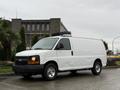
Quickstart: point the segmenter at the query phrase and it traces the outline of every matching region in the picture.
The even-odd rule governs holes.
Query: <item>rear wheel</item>
[[[94,75],[99,75],[100,74],[102,70],[102,66],[101,62],[97,61],[95,61],[93,68],[91,70]]]
[[[49,80],[54,80],[56,78],[57,74],[57,66],[55,64],[51,63],[49,65],[48,63],[45,67],[42,75],[44,79]]]

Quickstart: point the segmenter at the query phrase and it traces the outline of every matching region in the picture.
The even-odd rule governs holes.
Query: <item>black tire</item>
[[[99,75],[101,73],[102,69],[102,65],[100,61],[95,61],[95,62],[92,69],[91,70],[94,76],[95,75]]]
[[[57,75],[57,70],[58,72],[57,67],[55,64],[51,63],[50,63],[45,66],[45,67],[42,75],[44,79],[50,81],[50,80],[54,80],[55,79]]]

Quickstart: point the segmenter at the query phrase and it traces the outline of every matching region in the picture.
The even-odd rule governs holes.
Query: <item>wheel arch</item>
[[[49,60],[51,61],[46,62],[44,66],[44,67],[49,64],[52,63],[56,65],[57,66],[57,70],[59,70],[57,62],[53,60]]]
[[[93,62],[95,63],[96,62],[100,62],[103,67],[102,63],[102,60],[99,58],[98,58]],[[93,65],[94,65],[94,64],[93,63]]]

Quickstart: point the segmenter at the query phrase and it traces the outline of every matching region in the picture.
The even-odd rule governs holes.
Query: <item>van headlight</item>
[[[35,65],[36,64],[40,64],[40,61],[39,56],[31,56],[28,61],[28,64]]]

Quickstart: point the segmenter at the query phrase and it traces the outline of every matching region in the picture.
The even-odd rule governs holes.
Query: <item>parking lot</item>
[[[79,74],[73,75],[68,72],[64,73],[60,73],[56,80],[52,81],[44,81],[41,77],[41,76],[37,75],[39,76],[33,76],[33,78],[29,79],[23,79],[22,77],[18,76],[0,76],[0,90],[119,90],[120,88],[120,69],[116,68],[112,69],[104,69],[100,76],[93,76],[90,71],[81,71],[77,73]]]

